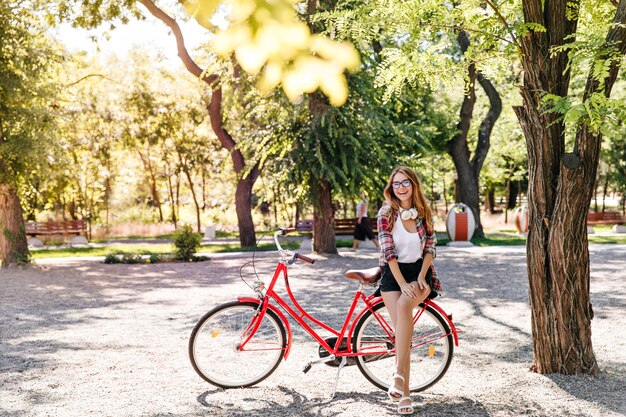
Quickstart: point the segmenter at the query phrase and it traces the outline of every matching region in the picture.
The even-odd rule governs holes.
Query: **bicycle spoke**
[[[257,324],[256,304],[234,302],[216,308],[202,319],[195,328],[190,341],[190,356],[195,369],[207,381],[215,385],[227,388],[254,385],[271,374],[279,363],[286,346],[284,327],[277,317],[269,311],[261,318],[261,322]],[[258,325],[257,329],[252,335],[252,331]]]

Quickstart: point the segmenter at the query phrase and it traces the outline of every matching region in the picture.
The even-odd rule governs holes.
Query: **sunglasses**
[[[393,182],[392,185],[393,189],[397,189],[401,187],[399,186],[402,186],[406,188],[410,187],[412,184],[410,180],[408,179],[407,179],[400,182]]]

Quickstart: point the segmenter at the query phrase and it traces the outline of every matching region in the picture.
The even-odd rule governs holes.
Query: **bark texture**
[[[521,90],[524,105],[514,108],[527,142],[529,162],[529,231],[527,243],[528,270],[534,357],[533,369],[538,373],[595,374],[599,371],[591,343],[591,321],[593,314],[589,289],[589,257],[586,222],[598,166],[601,137],[591,131],[584,125],[578,129],[574,150],[570,153],[565,153],[564,125],[556,120],[556,115],[543,112],[540,101],[542,92],[565,96],[569,95],[570,73],[566,71],[567,57],[565,53],[551,54],[550,49],[566,42],[566,36],[576,33],[577,21],[576,11],[579,2],[568,0],[545,2],[534,0],[523,2],[525,21],[542,24],[546,32],[530,32],[520,40],[524,80]],[[626,29],[614,26],[607,35],[607,41],[616,40],[622,54],[626,49]],[[608,97],[619,69],[615,64],[605,82],[604,94]],[[626,15],[626,0],[621,0],[613,22],[624,23]],[[599,91],[599,83],[589,77],[584,98]]]
[[[333,205],[332,207],[331,185],[327,180],[321,180],[319,184],[319,199],[314,205],[313,249],[316,253],[333,254],[337,254],[336,239],[334,228],[335,224]]]
[[[30,255],[28,248],[23,217],[23,211],[14,186],[7,184],[0,184],[0,268],[6,267],[12,264],[27,262]]]

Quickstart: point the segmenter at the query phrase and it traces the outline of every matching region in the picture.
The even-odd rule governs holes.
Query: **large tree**
[[[252,189],[261,172],[261,168],[257,163],[250,167],[246,167],[246,157],[229,131],[225,128],[222,113],[223,90],[220,81],[221,75],[217,73],[208,73],[199,66],[189,53],[186,47],[183,34],[177,21],[154,3],[150,0],[138,0],[153,16],[165,23],[175,36],[178,54],[185,67],[189,72],[203,81],[211,90],[211,95],[207,107],[209,113],[211,125],[222,146],[229,151],[237,178],[235,197],[235,202],[241,246],[254,246],[256,242],[255,230],[252,215]]]
[[[602,136],[598,124],[598,117],[611,94],[626,48],[626,0],[615,1],[611,11],[609,2],[523,0],[524,21],[530,29],[519,38],[524,79],[521,88],[523,106],[517,106],[515,110],[526,138],[529,158],[529,233],[527,243],[529,290],[532,313],[534,368],[538,373],[598,373],[598,368],[592,347],[590,322],[593,316],[590,294],[589,254],[586,221],[597,172]],[[587,30],[593,26],[604,29],[604,40],[595,48],[581,102],[589,110],[574,122],[575,138],[568,151],[566,144],[566,119],[560,113],[548,112],[544,98],[547,93],[556,100],[563,99],[573,100],[571,88],[572,67],[567,48],[558,48],[569,44],[574,47],[581,26]],[[597,17],[594,22],[580,20],[591,16]]]
[[[419,1],[387,3],[345,1],[347,11],[335,14],[336,28],[341,33],[347,33],[362,42],[371,42],[377,46],[378,61],[377,70],[377,84],[386,89],[386,98],[399,95],[408,88],[418,86],[436,91],[440,98],[434,106],[447,107],[445,102],[455,102],[459,112],[456,124],[456,131],[443,138],[446,150],[453,160],[457,175],[456,186],[456,198],[469,206],[476,220],[476,236],[484,236],[480,219],[479,180],[483,164],[490,148],[492,130],[502,111],[502,101],[495,87],[494,76],[500,75],[502,68],[493,64],[493,57],[477,56],[476,51],[484,47],[484,34],[482,30],[467,29],[461,24],[462,20],[456,13],[454,2],[446,4],[436,1]],[[488,102],[486,107],[476,98],[478,85],[484,91]],[[488,46],[494,56],[499,56],[502,52],[496,45]],[[483,119],[475,123],[475,113]],[[470,11],[479,8],[473,2]],[[459,89],[464,87],[464,95]]]
[[[460,73],[451,66],[450,53],[435,42],[443,33],[462,29],[473,35],[472,50],[465,63],[476,63],[478,70],[493,72],[499,62],[507,61],[508,72],[521,64],[523,70],[522,103],[515,110],[527,143],[529,172],[530,231],[527,246],[535,371],[543,373],[595,373],[598,369],[592,348],[590,322],[593,315],[589,291],[589,260],[586,220],[596,176],[602,135],[607,133],[605,120],[623,113],[623,105],[609,99],[626,49],[626,0],[583,1],[579,0],[527,0],[500,2],[486,0],[479,5],[474,2],[455,2],[443,5],[436,1],[402,2],[394,4],[395,8],[367,5],[367,25],[359,25],[358,30],[379,33],[392,16],[403,16],[397,33],[404,34],[404,53],[397,50],[387,50],[382,80],[393,93],[399,86],[421,82],[439,85],[455,79],[446,75]],[[579,93],[571,84],[572,72],[588,70]],[[421,37],[407,35],[414,32],[430,37],[431,42],[417,42]],[[405,53],[409,46],[415,46],[413,52]]]
[[[0,2],[0,267],[14,263],[28,261],[29,255],[24,227],[22,206],[18,197],[18,186],[20,177],[27,171],[37,170],[40,165],[41,157],[45,156],[45,148],[53,139],[50,129],[53,119],[53,110],[50,106],[54,94],[53,83],[50,78],[55,67],[53,60],[54,55],[45,37],[37,33],[38,21],[26,4],[19,2]]]
[[[457,132],[447,143],[447,150],[453,160],[457,175],[456,185],[459,202],[465,203],[471,210],[475,219],[475,229],[474,236],[482,238],[484,234],[480,216],[480,199],[479,180],[483,164],[490,148],[491,132],[502,111],[502,102],[499,94],[491,81],[477,68],[475,62],[469,62],[467,66],[467,90],[463,98],[460,111],[459,121],[457,125]],[[476,102],[476,85],[477,81],[487,95],[489,102],[489,109],[482,121],[478,130],[476,143],[473,153],[470,149],[469,142],[470,127],[472,122],[474,109]],[[470,46],[470,38],[468,32],[459,29],[457,39],[463,55]]]

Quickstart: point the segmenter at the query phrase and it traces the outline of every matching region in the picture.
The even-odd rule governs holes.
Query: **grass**
[[[161,243],[155,244],[117,243],[108,246],[98,247],[66,248],[44,249],[31,251],[32,259],[48,258],[106,256],[113,254],[123,254],[146,255],[156,254],[163,255],[175,253],[173,244]],[[203,245],[199,248],[198,253],[250,252],[255,251],[272,251],[277,249],[273,243],[265,243],[255,247],[245,247],[241,248],[238,244],[217,244]],[[299,248],[299,242],[289,241],[282,243],[283,248],[291,250]]]
[[[610,244],[626,244],[626,235],[622,236],[605,236],[589,235],[588,238],[590,243],[594,243],[599,244],[599,243]]]
[[[98,256],[103,257],[112,254],[123,254],[146,255],[156,254],[165,255],[174,253],[174,245],[167,243],[132,243],[132,239],[128,239],[128,243],[118,243],[106,246],[98,247],[66,248],[44,249],[31,251],[33,259],[49,258]],[[485,238],[472,238],[471,242],[477,246],[496,246],[525,245],[526,238],[510,230],[497,230],[486,234]],[[274,243],[263,243],[258,246],[241,248],[238,243],[225,243],[223,244],[209,244],[201,246],[197,253],[251,252],[256,251],[271,251],[276,250]],[[602,235],[602,233],[610,231],[610,226],[593,227],[598,234],[588,234],[589,243],[596,244],[626,244],[626,235]],[[337,248],[351,248],[353,243],[353,239],[337,239]],[[299,248],[299,241],[286,241],[281,244],[285,249],[292,250]],[[450,241],[444,233],[438,233],[438,246],[444,246]],[[166,235],[158,238],[166,238]]]
[[[149,244],[117,243],[108,246],[96,247],[84,247],[64,248],[44,249],[31,251],[32,259],[47,258],[76,257],[99,256],[106,256],[112,254],[138,254],[142,255],[157,254],[166,254],[173,253],[173,244]]]
[[[472,238],[471,241],[475,246],[498,246],[521,245],[526,245],[526,237],[518,234],[510,230],[499,230],[487,233],[487,237],[483,238]],[[596,244],[626,244],[626,235],[601,235],[601,233],[605,233],[611,230],[611,226],[606,226],[604,227],[594,227],[596,233],[600,233],[600,235],[594,234],[589,234],[588,237],[589,243]],[[437,246],[443,246],[450,242],[450,239],[446,237],[438,237]]]

